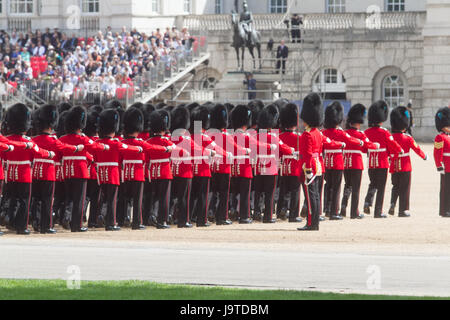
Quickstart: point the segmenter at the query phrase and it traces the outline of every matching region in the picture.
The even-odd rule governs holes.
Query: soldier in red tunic
[[[286,155],[281,158],[280,183],[280,196],[279,205],[283,208],[289,209],[289,222],[294,223],[303,222],[299,215],[300,201],[300,191],[301,185],[300,181],[301,169],[299,161],[295,154],[293,155]],[[290,103],[281,108],[280,113],[280,123],[282,131],[280,135],[280,139],[285,144],[294,149],[296,154],[298,155],[301,135],[298,131],[298,123],[299,117],[297,105]],[[285,200],[287,195],[289,198],[289,206]]]
[[[364,132],[360,130],[362,123],[363,125],[366,112],[366,108],[361,104],[355,104],[349,111],[347,118],[346,130],[345,132],[351,136],[364,141],[364,146],[356,147],[346,146],[344,150],[344,172],[345,184],[343,198],[342,198],[340,215],[345,217],[349,198],[351,197],[350,219],[361,219],[365,216],[358,211],[362,174],[364,169],[363,156],[370,149],[374,150],[379,148],[379,143],[372,143],[367,137]]]
[[[256,169],[256,173],[254,178],[255,188],[255,194],[258,193],[264,196],[265,207],[264,208],[263,223],[274,223],[277,221],[273,217],[275,189],[276,190],[278,174],[278,166],[281,156],[293,156],[295,149],[286,145],[279,138],[277,129],[274,133],[272,129],[278,125],[279,113],[277,106],[272,104],[263,109],[260,113],[258,119],[258,125],[259,131],[257,137],[258,142],[264,146],[258,146]],[[266,144],[277,146],[275,149],[267,149]],[[255,207],[259,204],[256,202]]]
[[[90,177],[89,163],[92,159],[92,153],[110,150],[108,146],[94,141],[80,132],[86,127],[87,115],[87,110],[79,105],[70,109],[65,120],[65,130],[67,134],[59,139],[65,144],[78,145],[83,144],[85,149],[74,156],[72,152],[63,152],[62,162],[65,185],[65,191],[66,199],[65,203],[66,209],[66,213],[64,219],[66,224],[70,221],[71,232],[85,232],[89,229],[83,227],[83,217],[84,203],[86,199],[86,190],[87,182]]]
[[[138,146],[133,146],[125,144],[115,137],[115,133],[119,131],[120,119],[118,112],[114,109],[106,109],[100,114],[98,123],[99,129],[99,140],[96,142],[109,146],[109,150],[105,151],[97,151],[93,153],[97,168],[97,173],[100,185],[101,199],[101,205],[106,204],[105,231],[117,231],[121,229],[117,224],[116,215],[118,191],[121,180],[120,173],[120,161],[125,157],[135,155],[144,151],[142,147]],[[135,223],[139,223],[136,228],[140,228],[140,219]]]
[[[391,197],[391,207],[388,213],[394,216],[397,199],[399,199],[399,217],[409,217],[410,215],[409,210],[411,178],[411,173],[412,169],[410,157],[410,150],[412,150],[419,155],[422,159],[427,160],[427,156],[416,143],[413,137],[405,133],[410,125],[410,118],[411,116],[409,110],[405,107],[400,106],[392,110],[390,118],[392,134],[394,139],[403,149],[404,153],[390,162],[390,171],[393,185]]]
[[[53,200],[56,177],[55,164],[55,160],[37,156],[34,158],[32,192],[32,217],[38,218],[36,222],[35,229],[43,234],[53,234],[57,232],[53,228],[53,223],[52,219],[53,213]],[[56,126],[59,117],[57,107],[53,105],[45,105],[36,110],[35,117],[33,123],[34,129],[37,135],[33,138],[33,142],[42,149],[52,151],[56,154],[60,155],[64,152],[75,154],[84,150],[84,145],[73,146],[61,143],[55,135],[53,135],[53,130]],[[39,211],[40,213],[40,218],[37,217]]]
[[[131,153],[127,152],[122,154],[122,189],[119,194],[118,213],[118,220],[119,226],[123,226],[128,209],[128,202],[132,203],[133,209],[132,230],[142,230],[146,228],[143,224],[142,207],[143,190],[145,178],[144,164],[147,158],[152,158],[146,154],[158,152],[169,154],[172,150],[170,146],[163,146],[151,144],[139,138],[138,135],[142,132],[144,124],[144,116],[141,110],[134,107],[129,107],[123,115],[124,135],[122,142],[127,145],[139,147],[143,149],[144,153]]]
[[[436,127],[439,133],[435,138],[434,151],[434,158],[437,169],[441,176],[440,201],[440,216],[448,218],[450,215],[450,196],[449,198],[450,190],[450,108],[441,108],[437,113],[435,119]]]
[[[298,228],[299,231],[318,231],[319,227],[320,207],[321,203],[319,186],[320,182],[317,178],[323,175],[323,169],[319,157],[325,138],[318,128],[323,124],[323,108],[321,99],[319,95],[315,93],[310,93],[304,100],[300,117],[303,121],[306,128],[301,137],[299,155],[300,153],[300,163],[302,170],[302,180],[305,186],[305,194],[307,205],[307,222],[306,226],[302,228]]]
[[[339,206],[340,194],[344,165],[343,150],[341,146],[337,148],[324,146],[323,150],[324,152],[325,178],[326,183],[324,193],[324,211],[331,220],[341,220],[344,218],[339,215]],[[339,127],[343,120],[344,116],[344,111],[342,106],[339,102],[335,101],[327,107],[325,113],[324,130],[322,131],[323,135],[334,141],[336,141],[344,143],[344,147],[347,146],[351,148],[359,148],[364,146],[364,141],[351,136]]]
[[[382,123],[386,121],[388,117],[388,107],[385,101],[376,101],[369,109],[369,113],[368,117],[369,123],[369,129],[366,130],[365,133],[369,140],[380,145],[379,149],[373,150],[369,149],[369,173],[370,183],[364,206],[364,213],[370,214],[370,208],[372,205],[376,193],[376,198],[374,218],[387,218],[386,214],[382,214],[385,189],[387,180],[389,164],[388,157],[390,154],[394,161],[403,151],[400,145],[394,139],[388,130],[382,127]]]
[[[5,158],[7,166],[7,179],[10,202],[8,210],[9,224],[9,228],[16,230],[17,234],[27,235],[31,233],[28,229],[29,210],[30,204],[32,180],[32,163],[35,158],[52,159],[55,155],[53,152],[41,149],[36,145],[30,149],[16,149],[6,154]],[[30,142],[32,139],[24,135],[30,129],[31,111],[24,105],[19,103],[12,106],[7,110],[5,121],[8,133],[11,134],[8,138],[10,140],[23,143]]]

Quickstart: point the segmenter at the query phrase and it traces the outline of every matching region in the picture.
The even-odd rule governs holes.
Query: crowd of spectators
[[[191,48],[191,37],[187,29],[168,28],[163,32],[159,29],[147,34],[133,29],[129,32],[125,26],[120,32],[113,32],[109,26],[104,32],[100,31],[94,36],[87,38],[79,37],[74,34],[69,35],[59,31],[56,27],[52,32],[47,28],[43,33],[39,30],[23,33],[14,31],[9,33],[0,30],[0,97],[5,96],[9,89],[13,89],[26,84],[28,89],[36,93],[44,90],[48,93],[59,96],[58,98],[68,100],[76,93],[86,96],[88,83],[92,82],[99,83],[101,92],[109,98],[114,97],[118,88],[131,86],[135,78],[144,72],[148,71],[160,61],[170,65],[173,55],[183,53]]]

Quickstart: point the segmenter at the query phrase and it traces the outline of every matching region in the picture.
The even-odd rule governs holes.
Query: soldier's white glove
[[[26,149],[30,149],[33,148],[34,144],[31,142],[27,142],[25,143],[26,145]]]
[[[216,155],[216,151],[214,150],[210,150],[210,156],[211,158],[215,156]]]
[[[378,143],[374,143],[376,149],[380,149],[380,144]]]
[[[311,180],[313,178],[313,174],[312,171],[306,171],[305,173],[305,177],[309,180]]]
[[[104,146],[104,150],[107,151],[111,150],[110,149],[110,146],[105,144]]]
[[[76,152],[80,152],[84,150],[84,145],[80,145],[76,146],[77,150],[76,148]]]
[[[297,151],[296,150],[293,154],[295,158],[295,160],[299,160],[300,156],[299,157],[299,152]]]
[[[347,144],[343,143],[342,144],[341,148],[344,149],[345,149],[346,145]]]
[[[249,148],[244,149],[246,150],[246,155],[250,155],[251,153],[251,149]]]
[[[169,153],[173,151],[173,146],[167,146],[166,149],[166,153]]]
[[[277,149],[277,145],[275,144],[271,144],[270,147],[272,151],[276,150]]]
[[[49,151],[49,159],[53,159],[55,157],[55,153],[53,151]]]
[[[428,155],[425,155],[424,160],[425,161],[429,160],[428,159]]]
[[[445,175],[445,171],[444,167],[440,167],[438,169],[437,167],[437,171],[442,175]]]
[[[7,152],[10,152],[14,150],[14,146],[12,145],[8,145],[9,149],[8,148]]]

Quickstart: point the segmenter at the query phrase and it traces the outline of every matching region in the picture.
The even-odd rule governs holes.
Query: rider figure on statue
[[[243,11],[240,16],[240,23],[247,36],[247,39],[250,43],[251,39],[251,35],[254,29],[253,28],[253,16],[251,12],[249,11],[247,2],[248,1],[244,0],[243,5]]]

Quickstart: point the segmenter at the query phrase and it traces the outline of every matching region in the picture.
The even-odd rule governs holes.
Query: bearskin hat
[[[105,103],[104,109],[123,109],[123,106],[120,101],[116,99],[112,99]]]
[[[116,110],[112,109],[106,109],[100,113],[98,124],[99,136],[104,137],[112,133],[117,133],[119,130],[120,122],[120,118],[119,114]]]
[[[91,111],[98,113],[99,114],[105,109],[100,105],[93,105],[88,108],[88,112],[92,112]]]
[[[58,113],[61,114],[65,111],[69,111],[72,107],[72,105],[70,103],[66,102],[60,102],[62,103],[58,104]]]
[[[298,108],[297,104],[289,103],[287,104],[281,108],[280,113],[280,124],[282,129],[292,128],[293,127],[297,127],[298,125]]]
[[[352,124],[362,124],[364,123],[364,119],[366,115],[366,108],[364,105],[360,104],[355,104],[355,105],[351,107],[348,113],[347,118],[347,127],[348,127]]]
[[[410,120],[411,116],[409,111],[406,107],[402,106],[400,106],[392,110],[390,117],[391,127],[392,131],[399,132],[400,132],[407,129],[410,125]]]
[[[87,112],[85,108],[81,106],[75,106],[69,110],[65,120],[65,127],[66,133],[72,133],[80,129],[82,130],[85,128],[87,119]]]
[[[441,108],[443,109],[439,109],[436,115],[435,120],[436,125],[436,129],[440,132],[446,127],[450,127],[450,108]]]
[[[332,103],[326,108],[325,113],[324,128],[328,129],[333,128],[341,124],[344,118],[344,111],[343,107],[341,103],[337,101],[335,101]]]
[[[228,127],[228,111],[225,105],[220,104],[216,104],[212,109],[211,112],[211,116],[210,127],[216,129],[220,130],[225,129]]]
[[[300,118],[311,127],[320,127],[323,122],[323,109],[322,102],[320,96],[316,93],[311,93],[306,96],[303,102],[302,112],[301,110]]]
[[[252,123],[252,113],[248,106],[242,105],[237,105],[233,110],[231,114],[231,121],[233,129],[238,129],[244,127],[242,126],[250,127]]]
[[[83,131],[84,134],[89,137],[93,137],[97,135],[98,131],[98,124],[100,113],[103,111],[96,108],[90,108],[87,114],[87,118],[86,125]]]
[[[69,113],[69,111],[65,111],[59,114],[59,120],[57,125],[55,129],[55,132],[58,138],[59,138],[65,135],[66,134],[65,125],[66,120],[67,116]]]
[[[124,132],[126,134],[131,134],[137,132],[142,132],[144,127],[144,117],[143,113],[140,109],[133,107],[129,107],[125,112],[123,116]]]
[[[386,102],[382,100],[379,100],[371,105],[369,109],[368,116],[368,118],[369,126],[373,126],[384,122],[388,119],[388,109],[389,109]]]
[[[7,130],[8,134],[21,134],[28,131],[31,126],[31,112],[29,108],[25,105],[21,103],[17,103],[10,107],[7,111],[5,121],[7,126]]]
[[[258,120],[258,128],[261,129],[270,129],[274,128],[278,125],[279,117],[279,112],[277,106],[274,104],[272,104],[267,106],[259,113]]]
[[[192,113],[196,108],[200,106],[198,103],[194,102],[194,103],[189,104],[186,106],[189,111],[190,114],[192,114]]]
[[[253,100],[249,102],[248,107],[251,111],[252,115],[251,125],[252,127],[257,125],[257,121],[259,116],[259,113],[263,110],[264,106],[264,103],[260,100]]]
[[[170,114],[168,111],[161,109],[162,110],[157,110],[151,113],[149,117],[151,132],[152,134],[156,134],[162,132],[167,132],[167,131],[170,127]]]
[[[177,106],[179,107],[174,108],[171,113],[171,129],[172,133],[175,130],[180,129],[184,129],[189,130],[190,126],[190,114],[187,107]]]
[[[200,121],[202,126],[202,129],[207,130],[210,128],[211,117],[209,109],[207,106],[202,105],[193,110],[192,114],[192,118],[194,122],[196,121]]]
[[[3,115],[4,111],[2,103],[0,101],[0,121],[4,120],[3,119]]]
[[[161,109],[167,106],[167,104],[163,102],[159,102],[161,103],[156,104],[155,108],[158,110],[159,109]]]
[[[278,106],[278,107],[280,111],[282,107],[283,107],[289,103],[289,100],[285,99],[286,98],[281,98],[274,102],[275,105]]]
[[[57,106],[53,105],[44,105],[42,106],[36,110],[36,115],[34,121],[34,127],[37,132],[38,133],[45,129],[50,128],[55,128],[58,122],[59,116],[58,110]]]

